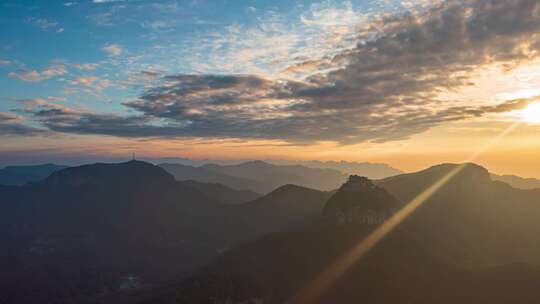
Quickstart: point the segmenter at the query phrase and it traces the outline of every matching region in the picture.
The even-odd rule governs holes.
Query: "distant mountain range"
[[[337,161],[321,161],[309,160],[305,161],[299,160],[280,160],[276,159],[260,160],[214,160],[210,159],[200,160],[195,160],[184,158],[142,158],[142,160],[157,164],[165,163],[172,164],[180,164],[195,167],[199,167],[210,164],[214,164],[222,166],[229,166],[260,161],[270,164],[282,166],[301,166],[310,168],[325,169],[330,169],[335,170],[347,175],[354,174],[364,176],[373,179],[379,179],[403,173],[403,172],[386,164],[380,163],[359,162]]]
[[[220,202],[224,204],[241,204],[249,202],[254,200],[260,197],[261,195],[250,190],[236,190],[218,183],[212,183],[200,182],[192,180],[184,180],[182,184],[193,188],[198,190],[210,199]]]
[[[258,161],[228,165],[207,164],[199,167],[175,164],[154,165],[139,161],[114,164],[95,164],[51,170],[46,177],[29,179],[22,185],[0,185],[0,291],[0,303],[249,303],[284,303],[300,290],[324,268],[363,239],[418,195],[456,168],[456,164],[442,164],[418,172],[398,175],[374,181],[360,176],[347,176],[337,170],[312,168],[296,165],[276,165]],[[540,244],[537,240],[540,229],[540,189],[523,190],[494,179],[487,169],[468,163],[454,178],[432,195],[409,217],[323,294],[319,303],[510,303],[537,303],[537,283],[540,278]],[[20,171],[33,177],[35,167]]]
[[[85,165],[56,171],[41,182],[17,186],[0,186],[0,240],[2,247],[0,254],[0,303],[7,303],[93,303],[133,289],[155,286],[172,279],[185,276],[206,263],[212,258],[240,242],[298,225],[319,214],[320,209],[328,197],[327,193],[294,186],[285,186],[263,197],[249,191],[234,190],[222,185],[201,183],[192,181],[178,182],[162,168],[139,161],[131,161],[126,163]],[[245,202],[257,198],[252,202]]]
[[[359,162],[337,161],[298,161],[276,160],[270,160],[269,163],[280,165],[300,165],[312,168],[334,169],[348,175],[358,175],[367,177],[371,179],[379,179],[404,173],[403,171],[393,168],[387,164],[379,163]]]
[[[152,162],[157,164],[175,176],[176,180],[193,180],[208,183],[219,183],[235,189],[263,192],[276,185],[276,182],[258,181],[258,177],[243,178],[222,173],[218,171],[207,170],[204,166],[216,164],[220,167],[231,167],[260,162],[277,166],[295,166],[300,169],[298,173],[301,175],[306,173],[306,168],[327,169],[338,171],[345,175],[356,175],[363,176],[373,179],[380,179],[401,174],[402,172],[385,164],[353,162],[317,161],[297,161],[279,160],[257,161],[232,161],[206,160],[198,161],[182,158],[148,158]],[[34,182],[42,180],[49,176],[52,172],[69,167],[63,165],[46,164],[42,165],[10,166],[0,169],[0,185],[20,185],[30,182]],[[540,180],[533,178],[524,178],[513,175],[503,175],[491,174],[492,179],[502,181],[518,189],[533,189],[540,188]],[[319,187],[316,183],[306,182],[300,179],[290,181],[294,184]],[[323,186],[323,190],[337,183],[330,183]],[[344,181],[343,175],[338,180]],[[287,181],[277,184],[285,184]]]
[[[252,161],[234,165],[226,165],[208,164],[197,167],[178,164],[160,164],[159,166],[163,168],[175,176],[176,180],[186,180],[191,179],[203,182],[221,183],[232,188],[252,191],[265,194],[285,184],[293,184],[325,191],[334,190],[346,180],[348,176],[336,170],[328,169],[310,168],[298,165],[274,165],[261,161]]]
[[[208,169],[204,167],[197,167],[188,165],[164,163],[157,165],[174,176],[176,180],[180,181],[191,180],[208,183],[218,183],[234,189],[243,190],[248,190],[262,193],[263,186],[261,182],[245,178],[234,176]]]
[[[535,241],[540,230],[540,190],[519,190],[497,181],[492,181],[487,170],[470,163],[442,188],[427,199],[421,207],[334,282],[311,303],[451,303],[538,303],[538,293],[536,285],[540,277],[540,244]],[[396,176],[373,183],[360,178],[354,178],[340,188],[330,199],[324,209],[325,217],[288,232],[276,234],[240,246],[221,256],[191,279],[179,285],[177,303],[246,303],[253,301],[260,303],[305,303],[289,301],[324,269],[332,264],[372,232],[382,222],[348,221],[343,222],[326,220],[338,209],[347,213],[358,209],[368,215],[401,207],[456,168],[456,164],[444,164],[415,173]]]
[[[539,179],[531,178],[524,178],[514,175],[501,175],[491,174],[491,178],[494,180],[501,181],[506,183],[514,187],[514,188],[523,189],[540,189],[540,181]]]
[[[32,182],[40,181],[44,179],[54,172],[68,167],[64,166],[52,164],[42,164],[44,165],[20,166],[8,166],[0,170],[0,185],[22,185],[27,183]]]

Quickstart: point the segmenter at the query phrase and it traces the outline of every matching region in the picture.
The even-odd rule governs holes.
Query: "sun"
[[[523,111],[522,109],[522,117],[523,121],[533,123],[540,123],[540,102],[530,103]]]

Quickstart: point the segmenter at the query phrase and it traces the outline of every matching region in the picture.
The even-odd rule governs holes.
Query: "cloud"
[[[99,64],[95,63],[85,63],[81,64],[73,64],[72,66],[77,69],[82,70],[89,71],[94,70],[98,68]]]
[[[21,117],[14,114],[4,112],[0,112],[0,122],[8,122],[19,121],[22,119]]]
[[[34,120],[39,122],[44,126],[51,130],[55,130],[54,126],[61,126],[75,121],[75,117],[82,117],[86,112],[72,108],[70,107],[52,102],[57,98],[41,98],[19,99],[13,99],[11,100],[20,103],[23,107],[12,111],[24,115],[30,115]],[[22,121],[22,116],[18,116]]]
[[[354,47],[358,24],[367,21],[367,14],[361,11],[355,11],[349,3],[339,4],[332,4],[328,1],[302,8],[303,13],[296,21],[290,17],[271,10],[257,12],[257,26],[235,23],[221,27],[213,32],[199,37],[195,44],[195,50],[180,55],[188,59],[186,64],[199,73],[245,73],[261,75],[268,77],[291,77],[304,76],[291,73],[283,75],[282,71],[286,70],[290,65],[303,62],[307,58],[312,60],[330,57],[344,50]],[[167,53],[177,53],[183,50],[167,49]]]
[[[99,96],[99,93],[110,86],[111,86],[111,82],[107,79],[100,79],[95,76],[80,76],[70,80],[69,84],[76,86],[81,86],[85,88],[84,91],[90,94],[94,95]]]
[[[109,80],[105,79],[101,80],[96,83],[96,87],[98,90],[102,90],[108,88],[110,85],[111,87],[111,82]]]
[[[160,20],[157,20],[153,21],[146,21],[141,24],[142,27],[145,28],[155,30],[165,29],[170,28],[175,26],[176,24],[175,22]]]
[[[96,4],[110,3],[125,2],[127,1],[125,0],[93,0],[92,2]]]
[[[53,22],[48,20],[44,18],[39,18],[31,17],[26,19],[26,21],[31,23],[40,28],[41,30],[46,31],[53,31],[59,33],[63,32],[64,28],[60,26],[58,22]]]
[[[125,51],[124,50],[119,44],[107,44],[101,49],[110,55],[116,56],[121,54]]]
[[[180,74],[163,77],[158,85],[148,89],[136,99],[123,104],[138,114],[128,116],[87,112],[66,112],[57,110],[33,114],[47,127],[55,131],[85,134],[101,134],[130,137],[181,137],[278,139],[294,142],[334,141],[344,144],[353,144],[367,141],[381,142],[405,139],[442,123],[476,118],[492,114],[504,113],[525,107],[532,99],[512,100],[497,104],[465,104],[458,99],[442,98],[441,94],[460,90],[474,85],[473,72],[495,65],[510,69],[537,59],[540,49],[540,3],[528,0],[470,0],[466,1],[448,1],[420,11],[396,15],[383,15],[356,29],[354,47],[342,49],[333,56],[306,58],[295,66],[295,73],[307,73],[306,77],[294,80],[252,75]],[[333,26],[334,19],[309,17],[304,22]]]
[[[12,72],[8,73],[8,76],[15,79],[26,81],[40,81],[44,79],[38,71],[34,70],[30,70],[26,71]]]
[[[57,76],[61,76],[67,74],[67,70],[65,65],[60,64],[56,65],[53,65],[47,68],[40,72],[36,70],[21,70],[13,72],[8,73],[8,77],[24,81],[35,82],[50,79]]]
[[[8,66],[8,65],[12,64],[12,62],[8,60],[0,59],[0,67],[4,66]]]
[[[32,114],[34,119],[50,130],[58,132],[82,134],[97,134],[112,135],[118,133],[122,136],[133,137],[159,136],[164,127],[156,127],[146,124],[150,119],[140,116],[124,117],[114,114],[98,114],[86,111],[79,110],[63,106],[50,105],[42,105],[25,111]]]
[[[70,81],[71,84],[78,85],[89,86],[93,84],[94,82],[98,80],[98,78],[93,76],[86,76],[84,77],[77,77]]]
[[[43,133],[46,131],[39,129],[28,126],[23,123],[23,117],[10,113],[0,112],[0,137],[13,136],[31,136]]]
[[[137,88],[148,89],[159,83],[161,78],[166,72],[156,68],[150,67],[141,71],[131,72],[127,72],[127,77],[118,82],[120,86],[125,87]]]
[[[8,100],[22,104],[24,108],[14,110],[12,111],[24,114],[32,114],[36,112],[36,109],[55,109],[66,108],[65,106],[54,103],[54,102],[59,101],[64,101],[67,99],[63,97],[50,96],[46,98],[25,98],[23,99],[11,98]]]

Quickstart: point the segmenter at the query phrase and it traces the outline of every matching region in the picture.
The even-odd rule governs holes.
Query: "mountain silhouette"
[[[315,303],[497,303],[538,303],[537,283],[540,278],[540,268],[532,265],[538,263],[538,247],[534,241],[540,228],[538,221],[540,214],[540,192],[515,189],[504,183],[492,181],[486,169],[474,164],[442,164],[419,172],[397,176],[372,183],[362,177],[352,177],[329,200],[324,209],[324,216],[339,208],[346,210],[366,206],[385,209],[397,205],[404,206],[423,191],[460,166],[461,171],[422,204],[418,209],[337,279],[318,299]],[[321,219],[285,232],[270,235],[255,241],[244,244],[219,257],[196,275],[180,284],[177,293],[179,303],[215,303],[220,301],[239,302],[285,303],[301,290],[322,271],[356,246],[382,223],[374,222],[370,225],[345,225]]]
[[[421,227],[432,241],[444,244],[449,250],[453,250],[471,264],[496,265],[507,262],[518,262],[539,263],[540,245],[536,240],[536,231],[540,231],[540,190],[528,190],[516,189],[503,182],[493,181],[488,171],[483,167],[473,164],[465,164],[460,172],[444,186],[426,200],[407,220]],[[403,202],[408,203],[423,191],[460,165],[456,164],[442,164],[419,172],[400,175],[381,180],[378,184]],[[461,245],[461,247],[455,246],[443,240],[450,240]]]
[[[283,185],[290,184],[326,191],[334,190],[345,181],[347,176],[335,170],[327,169],[310,168],[298,165],[274,165],[261,161],[252,161],[234,165],[227,165],[223,166],[212,164],[203,165],[201,168],[214,172],[258,182],[261,185],[256,189],[250,189],[258,193],[267,193]]]
[[[436,192],[324,292],[318,303],[403,303],[536,303],[540,270],[534,266],[540,264],[540,244],[536,241],[540,227],[540,190],[520,190],[493,179],[486,169],[474,164],[443,164],[417,172],[374,181],[353,175],[335,191],[325,192],[287,183],[259,198],[255,192],[234,190],[223,185],[193,181],[179,181],[160,167],[138,161],[116,164],[96,164],[67,168],[53,173],[44,180],[20,186],[0,186],[0,241],[4,245],[0,255],[1,303],[154,303],[175,301],[179,303],[254,302],[285,303],[319,273],[364,239],[385,221],[426,189],[458,168],[459,172]],[[241,176],[262,167],[262,180],[272,180],[270,173],[284,168],[257,162],[226,169]],[[345,221],[338,220],[338,214],[344,215]]]
[[[374,222],[381,222],[391,216],[393,212],[402,207],[402,203],[397,200],[385,190],[375,185],[372,181],[365,177],[361,177],[353,174],[330,198],[326,204],[323,211],[324,216],[339,224],[363,223],[368,224]]]
[[[311,221],[320,217],[321,210],[331,194],[330,192],[324,192],[290,184],[282,186],[266,195],[251,202],[242,205],[238,212],[243,228],[246,232],[251,231],[253,236],[258,235],[262,235],[269,231],[276,231],[276,226],[283,230],[300,226],[305,223]]]
[[[210,232],[218,225],[222,228],[221,203],[210,200],[198,190],[176,182],[172,176],[158,167],[143,162],[134,161],[120,164],[99,164],[68,168],[54,173],[42,182],[18,187],[4,188],[0,194],[0,238],[5,249],[0,260],[9,262],[0,274],[0,282],[7,303],[30,303],[46,299],[50,302],[81,301],[86,298],[109,293],[122,288],[130,278],[136,278],[143,284],[149,284],[171,276],[181,275],[202,264],[215,255],[215,250],[227,243]]]
[[[320,208],[327,198],[327,194],[320,191],[287,187],[269,195],[271,199],[261,197],[250,203],[244,200],[258,196],[251,192],[234,190],[221,185],[200,183],[191,181],[179,182],[161,168],[141,161],[132,161],[118,164],[96,164],[68,168],[56,172],[41,182],[18,186],[0,186],[0,240],[4,249],[0,252],[0,282],[2,303],[71,302],[92,302],[105,300],[123,292],[159,286],[171,280],[184,277],[236,244],[293,226],[313,216],[315,208],[320,213]],[[315,204],[313,209],[293,207],[296,201]],[[282,204],[280,208],[266,207],[267,203]],[[290,212],[286,211],[288,203],[292,206]],[[234,199],[240,199],[243,203],[234,203]]]
[[[381,163],[342,161],[329,161],[307,160],[291,160],[269,159],[262,159],[262,161],[274,165],[281,166],[285,165],[290,166],[298,165],[310,168],[329,169],[335,170],[348,175],[358,175],[365,176],[371,179],[380,179],[395,175],[402,174],[403,172],[387,164]],[[227,160],[211,159],[195,160],[184,158],[146,158],[141,159],[151,163],[158,164],[162,163],[167,164],[179,164],[191,167],[199,167],[208,164],[215,164],[223,166],[228,165],[235,165],[254,161],[253,159],[235,160]]]
[[[504,182],[510,185],[515,188],[528,190],[529,189],[540,189],[540,180],[535,178],[525,178],[514,175],[503,175],[491,174],[491,178],[494,180]]]
[[[203,167],[199,167],[177,164],[164,163],[157,165],[162,168],[174,176],[176,180],[180,181],[191,180],[207,183],[218,183],[237,190],[248,190],[255,191],[262,189],[263,185],[256,181],[245,178],[238,177],[207,169]]]
[[[309,161],[269,160],[268,162],[278,165],[300,165],[312,168],[331,169],[339,171],[344,174],[365,176],[371,179],[380,179],[395,175],[402,174],[403,172],[387,164],[381,163],[358,162],[342,161],[321,161],[313,160]]]
[[[133,160],[128,162],[111,164],[100,163],[69,168],[55,172],[43,181],[44,186],[69,186],[74,187],[97,186],[103,186],[107,187],[113,184],[116,186],[124,185],[129,186],[144,184],[148,186],[148,182],[161,185],[175,183],[174,177],[170,174],[160,168],[145,162]]]
[[[18,166],[8,166],[0,170],[0,185],[22,185],[31,182],[35,182],[40,181],[44,179],[54,172],[68,167],[59,165],[51,164],[44,164],[42,165]]]
[[[261,195],[250,190],[236,190],[223,185],[219,183],[205,183],[192,180],[185,180],[180,183],[189,187],[197,189],[202,193],[215,201],[219,201],[225,204],[240,204],[252,201],[260,197]]]
[[[244,190],[250,190],[257,193],[265,194],[287,184],[292,184],[324,191],[328,191],[336,189],[340,184],[346,180],[346,175],[336,170],[330,169],[312,168],[299,165],[276,165],[261,161],[250,161],[242,163],[231,165],[205,164],[201,166],[197,167],[178,164],[163,164],[158,165],[175,176],[176,180],[193,180],[201,182],[214,183],[219,183],[235,189]]]

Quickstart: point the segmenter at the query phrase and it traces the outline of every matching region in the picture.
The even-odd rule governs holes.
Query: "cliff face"
[[[385,190],[379,187],[366,177],[352,175],[327,202],[323,211],[323,216],[339,225],[344,224],[362,224],[375,225],[384,222],[387,218],[401,207],[401,203]]]

